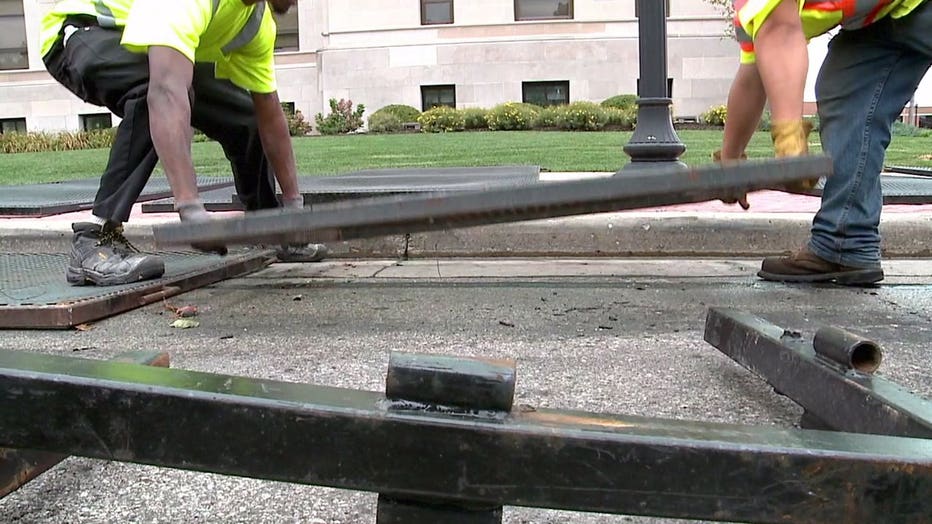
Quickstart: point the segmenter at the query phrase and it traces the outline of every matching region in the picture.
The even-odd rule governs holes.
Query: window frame
[[[420,85],[421,95],[421,104],[422,112],[434,108],[432,107],[444,106],[456,109],[456,84],[432,84],[430,85]],[[444,90],[447,89],[451,90],[453,97],[452,105],[443,103],[439,103],[428,106],[426,98],[429,92],[433,90]],[[438,101],[440,98],[438,95]]]
[[[575,5],[574,7],[575,0],[566,0],[568,4],[568,16],[561,16],[557,15],[544,17],[522,17],[521,12],[520,4],[526,0],[514,0],[514,20],[517,22],[534,22],[558,20],[575,20]]]
[[[420,0],[420,5],[421,25],[450,25],[454,23],[455,19],[455,7],[454,0]],[[448,3],[450,7],[450,14],[449,21],[437,22],[432,22],[427,20],[427,8],[428,4],[446,4]]]
[[[276,36],[274,50],[275,53],[286,52],[295,52],[300,51],[300,16],[299,12],[296,8],[283,15],[274,14],[276,25]],[[283,30],[280,21],[281,17],[287,17],[293,15],[295,20],[295,24],[294,29]],[[294,45],[282,46],[279,45],[279,38],[283,35],[290,37],[294,35]]]
[[[104,129],[109,129],[113,127],[113,114],[109,113],[97,113],[79,114],[79,123],[81,131],[90,131]],[[109,121],[109,125],[105,127],[89,127],[89,123],[106,117]]]
[[[14,133],[27,133],[28,131],[27,119],[24,117],[14,117],[10,118],[0,118],[0,134],[3,134],[7,132]],[[12,123],[14,127],[12,130],[4,131],[4,129],[8,123]],[[21,124],[22,129],[17,129],[21,126],[18,125]]]
[[[528,87],[554,87],[558,86],[565,88],[565,96],[564,101],[557,103],[551,103],[549,102],[541,107],[566,105],[570,103],[570,80],[549,80],[547,81],[522,81],[522,102],[532,104],[541,105],[533,101],[529,101],[527,91]]]
[[[16,47],[0,47],[0,56],[18,56],[18,58],[12,67],[4,67],[0,66],[0,71],[9,71],[28,70],[30,66],[28,52],[29,45],[26,24],[24,6],[22,1],[14,0],[0,0],[0,2],[7,3],[15,7],[9,12],[4,12],[0,15],[0,19],[6,20],[21,21],[22,46]],[[14,9],[17,4],[19,9]]]

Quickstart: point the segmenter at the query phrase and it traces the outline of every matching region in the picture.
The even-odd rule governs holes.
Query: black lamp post
[[[639,18],[639,60],[640,80],[638,90],[638,116],[636,129],[624,150],[632,159],[619,173],[629,169],[642,169],[655,167],[686,166],[679,158],[687,149],[679,139],[673,127],[671,111],[672,100],[667,88],[667,55],[666,2],[662,0],[636,0]]]

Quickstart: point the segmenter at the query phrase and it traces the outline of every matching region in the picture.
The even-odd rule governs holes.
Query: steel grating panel
[[[932,167],[912,166],[887,166],[885,169],[887,172],[901,174],[920,176],[928,177],[932,177]]]
[[[260,269],[273,262],[273,251],[254,249],[231,254],[225,257],[191,252],[171,252],[159,253],[165,258],[166,272],[163,278],[116,286],[72,286],[65,281],[64,272],[68,262],[68,254],[40,254],[0,253],[0,328],[65,328],[115,315],[165,298]]]
[[[726,166],[715,164],[692,168],[674,167],[659,167],[628,171],[607,178],[498,187],[460,193],[433,193],[411,196],[389,196],[330,206],[326,208],[295,211],[266,210],[197,224],[164,224],[153,227],[154,238],[161,246],[221,241],[230,244],[328,242],[550,218],[731,198],[744,192],[785,186],[799,180],[817,178],[831,172],[831,159],[825,156],[808,156],[742,163]]]
[[[362,170],[341,175],[331,176],[304,175],[298,178],[299,190],[305,198],[305,204],[309,206],[339,201],[379,196],[413,194],[432,192],[455,192],[472,191],[504,185],[524,185],[537,182],[540,171],[539,166],[516,165],[512,166],[417,168],[393,168]],[[203,193],[202,199],[208,211],[234,211],[243,209],[236,196],[234,187]],[[172,198],[143,204],[143,213],[162,213],[174,211]]]
[[[212,190],[200,192],[200,198],[207,210],[213,212],[240,211],[245,208],[239,201],[237,196],[235,187],[231,186]],[[172,213],[175,211],[174,206],[174,199],[170,197],[143,203],[141,209],[143,213]]]
[[[91,208],[98,189],[99,177],[40,184],[4,186],[0,192],[0,215],[38,217],[84,210]],[[152,176],[137,201],[142,202],[170,197],[171,191],[166,178]],[[210,177],[198,176],[197,183],[199,188],[205,191],[233,185],[233,177]]]
[[[932,171],[925,177],[895,174],[883,174],[880,178],[884,205],[909,204],[917,205],[926,204],[932,204],[932,179],[926,177],[932,176]],[[797,192],[805,195],[821,197],[825,182],[823,178],[813,190]]]

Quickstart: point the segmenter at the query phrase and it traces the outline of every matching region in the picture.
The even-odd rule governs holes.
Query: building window
[[[28,57],[25,21],[22,0],[0,0],[0,70],[28,69]]]
[[[454,23],[453,0],[421,0],[421,25],[450,24]]]
[[[297,8],[293,8],[287,13],[282,15],[276,14],[275,19],[277,27],[277,32],[275,44],[275,51],[299,51],[299,21]]]
[[[26,122],[26,118],[12,118],[10,119],[0,119],[0,134],[17,132],[18,133],[23,133],[27,132]]]
[[[296,106],[294,102],[281,102],[281,106],[284,113],[289,116],[294,116],[296,111]]]
[[[670,0],[666,0],[664,6],[665,4],[665,11],[666,17],[670,17],[671,9],[671,4]],[[635,0],[635,17],[639,17],[639,7],[638,9],[639,1]]]
[[[665,94],[658,94],[654,93],[648,94],[642,94],[640,91],[640,78],[638,78],[636,83],[638,96],[654,97],[661,96],[659,97],[673,98],[673,78],[668,78],[667,81],[667,87],[666,85],[667,93]]]
[[[522,82],[522,99],[524,103],[530,103],[540,106],[561,105],[569,103],[569,81],[546,81],[542,82]]]
[[[573,19],[573,0],[514,0],[515,21],[547,20],[556,19]]]
[[[421,86],[422,102],[422,110],[426,111],[434,107],[441,106],[445,106],[455,108],[456,106],[455,85],[436,85],[434,86]]]
[[[108,129],[112,127],[112,115],[109,113],[101,113],[97,114],[89,114],[79,115],[80,122],[80,126],[83,131],[88,131],[102,129]]]

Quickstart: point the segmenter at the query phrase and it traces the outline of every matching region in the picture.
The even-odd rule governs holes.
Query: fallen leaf
[[[176,311],[176,315],[182,318],[187,318],[194,317],[198,315],[198,311],[197,306],[191,305],[179,307]]]
[[[199,321],[188,318],[179,318],[172,323],[170,327],[182,329],[194,328],[199,326]]]
[[[175,306],[171,304],[166,301],[164,304],[165,309],[172,312],[176,317],[181,318],[188,318],[192,317],[197,316],[198,312],[197,306],[192,305],[180,306]]]
[[[93,325],[88,323],[83,323],[85,324],[79,324],[74,326],[74,329],[78,331],[82,331],[82,332],[91,330],[93,327]]]

